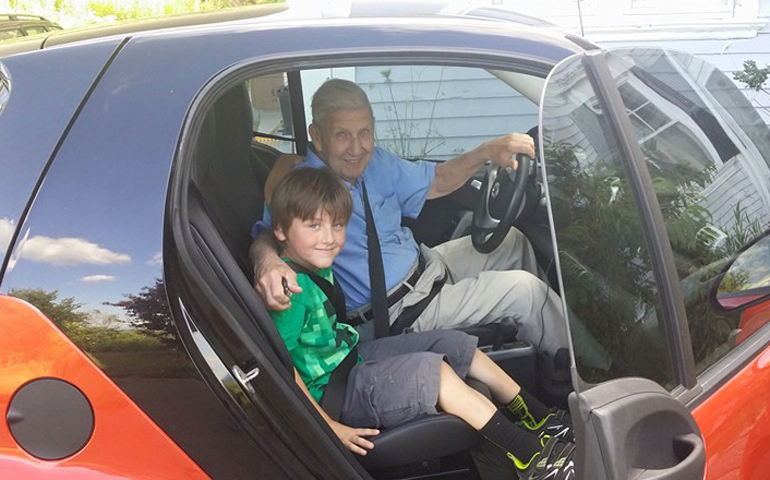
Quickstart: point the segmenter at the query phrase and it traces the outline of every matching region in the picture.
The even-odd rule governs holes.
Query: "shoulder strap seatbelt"
[[[343,322],[346,318],[345,300],[344,293],[335,278],[333,283],[294,261],[289,260],[285,262],[296,272],[305,274],[318,286],[332,303],[338,320]]]
[[[387,301],[387,292],[383,261],[379,240],[364,180],[361,178],[362,199],[364,204],[366,225],[368,258],[371,296],[371,307],[373,315],[375,338],[390,336],[390,325]]]

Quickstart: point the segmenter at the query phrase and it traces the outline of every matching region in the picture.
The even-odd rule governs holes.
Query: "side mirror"
[[[768,231],[741,250],[715,279],[710,295],[711,304],[719,311],[723,313],[731,312],[761,303],[770,299],[770,236]]]

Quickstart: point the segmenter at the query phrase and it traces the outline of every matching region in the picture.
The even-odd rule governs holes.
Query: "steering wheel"
[[[518,162],[517,170],[501,167],[488,169],[481,187],[481,195],[473,215],[471,237],[474,248],[481,253],[489,253],[498,247],[507,234],[511,226],[523,210],[526,191],[532,179],[531,166],[533,162],[530,157],[519,153],[516,158]]]

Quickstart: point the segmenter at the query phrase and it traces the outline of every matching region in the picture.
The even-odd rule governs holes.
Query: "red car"
[[[569,319],[570,349],[546,359],[536,345],[519,340],[507,323],[475,331],[489,356],[547,404],[570,408],[576,431],[578,479],[760,480],[770,471],[770,237],[770,130],[728,76],[686,53],[645,47],[608,51],[528,17],[500,16],[490,9],[438,16],[325,19],[299,18],[279,5],[223,17],[197,16],[42,37],[0,47],[0,401],[6,416],[0,427],[0,470],[3,478],[223,478],[479,478],[471,453],[480,438],[466,423],[444,414],[381,432],[367,457],[351,455],[294,384],[288,353],[253,287],[248,252],[251,225],[262,216],[265,183],[280,154],[307,152],[308,102],[315,88],[329,76],[354,80],[366,90],[375,110],[377,143],[405,158],[441,162],[481,142],[512,131],[532,133],[540,157],[515,173],[486,166],[458,192],[427,203],[418,220],[404,220],[419,241],[431,245],[470,234],[487,250],[513,224],[528,237]]]

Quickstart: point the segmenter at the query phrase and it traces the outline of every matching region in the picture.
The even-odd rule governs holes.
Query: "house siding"
[[[450,159],[477,146],[483,142],[511,132],[526,131],[537,124],[538,114],[536,106],[489,73],[482,69],[432,66],[398,66],[385,69],[381,67],[356,67],[355,81],[367,92],[376,120],[376,135],[378,144],[408,158],[427,157],[438,160]]]
[[[743,62],[747,60],[754,60],[760,68],[770,64],[770,25],[766,25],[755,37],[749,38],[718,40],[708,39],[686,40],[636,41],[632,40],[622,41],[602,42],[600,46],[606,48],[636,46],[652,46],[685,51],[709,62],[724,72],[728,77],[733,78],[734,73],[743,69]],[[757,92],[747,88],[743,84],[736,82],[750,101],[756,106],[759,113],[767,124],[770,124],[770,95],[764,92]]]

